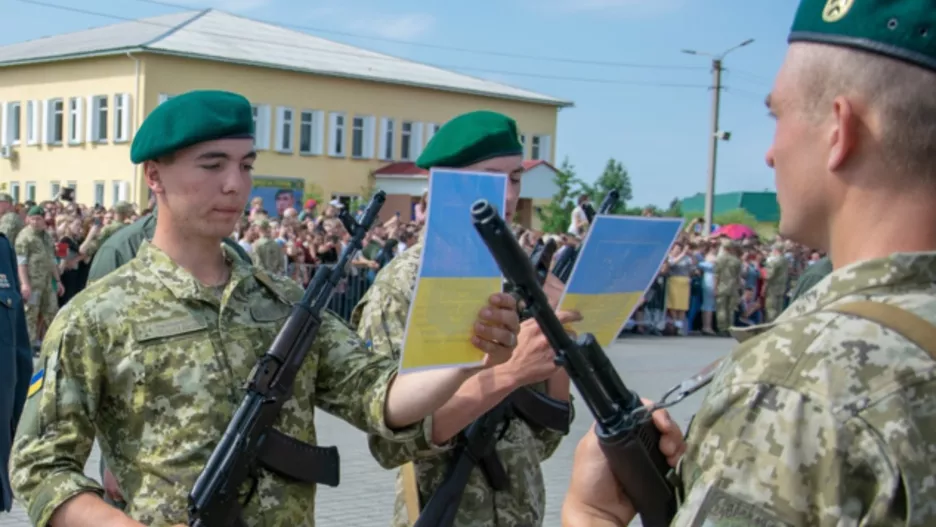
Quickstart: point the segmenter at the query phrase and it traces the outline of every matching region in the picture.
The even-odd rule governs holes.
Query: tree
[[[624,214],[627,209],[626,203],[632,199],[632,188],[628,173],[621,163],[610,158],[601,176],[597,179],[593,185],[581,184],[583,191],[588,194],[596,207],[601,203],[609,191],[617,189],[620,194],[620,199],[616,206],[608,213],[613,214]]]
[[[681,202],[678,198],[674,198],[670,203],[668,209],[661,214],[665,217],[682,217]]]
[[[554,181],[558,189],[549,204],[537,210],[537,214],[542,224],[542,230],[547,233],[563,233],[568,229],[572,210],[575,206],[574,195],[574,187],[583,185],[576,177],[575,168],[566,157],[556,173]]]

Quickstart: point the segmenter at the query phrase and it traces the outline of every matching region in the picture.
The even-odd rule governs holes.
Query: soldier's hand
[[[555,364],[555,352],[538,325],[534,319],[523,321],[518,338],[518,343],[509,360],[499,367],[513,380],[517,387],[544,381],[552,377],[561,366]],[[564,325],[583,320],[579,312],[561,311],[556,314],[560,322]]]
[[[513,296],[503,293],[498,293],[491,296],[487,305],[479,313],[473,329],[472,344],[486,353],[485,366],[503,363],[509,358],[518,341],[517,337],[520,326],[516,302]]]
[[[31,286],[25,282],[21,284],[20,292],[24,303],[29,303],[31,296]]]
[[[590,525],[598,519],[618,525],[628,525],[636,515],[635,509],[627,496],[623,493],[612,472],[604,453],[601,449],[593,425],[589,432],[583,437],[576,448],[570,485],[562,509],[562,526]],[[675,466],[686,447],[681,431],[665,410],[659,410],[653,413],[653,421],[661,433],[660,448],[671,466]],[[645,405],[651,404],[650,400],[642,399]]]

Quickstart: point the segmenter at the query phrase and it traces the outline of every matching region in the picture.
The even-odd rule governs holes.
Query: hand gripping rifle
[[[337,486],[339,482],[339,460],[337,448],[313,446],[289,437],[272,428],[282,407],[293,394],[295,377],[316,338],[322,323],[322,313],[354,254],[361,249],[364,236],[374,222],[386,198],[384,191],[380,191],[372,198],[359,224],[343,209],[339,218],[352,237],[333,267],[320,266],[300,302],[294,305],[291,314],[268,350],[257,362],[245,386],[246,394],[233,416],[224,434],[195,483],[188,497],[189,525],[193,527],[220,527],[243,526],[242,510],[256,491],[261,467],[284,478],[305,483],[316,483]],[[244,503],[239,503],[239,490],[248,479],[252,481]]]
[[[601,447],[622,490],[630,498],[646,527],[663,527],[669,525],[676,512],[676,495],[666,476],[671,469],[659,448],[660,434],[652,420],[649,409],[643,406],[638,396],[624,385],[604,351],[591,334],[584,334],[573,340],[560,323],[536,279],[534,269],[510,230],[493,205],[482,199],[472,205],[471,211],[475,227],[497,262],[506,279],[514,284],[516,293],[522,297],[556,354],[556,362],[565,368],[597,422],[596,431]]]
[[[553,269],[553,273],[565,284],[570,277],[580,248],[566,250],[563,254],[557,261]],[[620,194],[618,190],[612,189],[606,195],[599,207],[597,214],[600,215],[609,214],[615,207],[620,199]]]

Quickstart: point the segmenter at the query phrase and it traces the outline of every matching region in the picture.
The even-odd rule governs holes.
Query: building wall
[[[328,197],[336,195],[361,195],[364,189],[372,184],[371,172],[392,160],[403,160],[401,144],[401,123],[408,120],[418,125],[422,137],[415,137],[419,144],[409,157],[413,161],[431,134],[426,125],[441,125],[456,115],[473,110],[486,109],[502,112],[516,119],[526,139],[528,158],[531,153],[533,135],[541,136],[541,144],[547,144],[548,152],[540,155],[552,162],[558,111],[555,107],[410,87],[336,78],[161,55],[147,55],[143,111],[148,113],[161,101],[161,95],[173,95],[194,89],[222,88],[240,92],[254,103],[260,116],[258,148],[259,156],[255,169],[258,174],[281,177],[303,177],[307,182],[307,190]],[[354,116],[363,118],[365,124],[364,157],[352,158],[351,124]],[[303,111],[311,112],[312,136],[316,136],[312,152],[300,153],[300,116]],[[338,156],[331,147],[335,125],[332,114],[338,112],[345,113],[344,153]],[[383,120],[391,117],[395,122],[393,159],[383,156]],[[288,151],[280,148],[283,135],[279,131],[284,109],[292,110],[291,147]]]
[[[25,200],[27,185],[35,185],[35,196],[38,201],[52,198],[52,183],[58,183],[62,186],[75,185],[77,201],[90,204],[94,202],[96,184],[103,188],[104,205],[111,206],[121,192],[129,199],[135,171],[129,160],[129,150],[132,133],[125,134],[123,140],[115,140],[114,107],[127,104],[130,116],[120,122],[133,130],[138,125],[133,113],[137,92],[137,67],[135,58],[123,55],[116,57],[78,60],[12,67],[0,69],[0,140],[14,151],[12,159],[0,159],[0,187],[9,192],[18,187],[21,201]],[[88,141],[89,97],[106,97],[108,104],[106,123],[107,138],[103,141]],[[62,98],[62,142],[52,145],[44,131],[47,127],[47,101]],[[38,142],[28,145],[28,101],[38,101]],[[81,101],[77,106],[79,141],[71,141],[69,108],[71,98]],[[12,133],[11,105],[14,101],[20,103],[20,141],[14,145]]]

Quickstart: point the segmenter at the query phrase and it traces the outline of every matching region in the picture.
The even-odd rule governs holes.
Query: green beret
[[[416,162],[417,166],[424,169],[435,167],[460,168],[492,158],[507,156],[522,155],[524,147],[520,144],[516,121],[502,114],[489,111],[475,111],[456,117],[447,123],[433,136]]]
[[[45,212],[44,211],[40,206],[36,205],[27,210],[27,216],[44,216]]]
[[[936,70],[936,1],[927,0],[801,0],[789,37],[789,42],[811,42],[849,47],[898,59],[932,70]]]
[[[158,106],[149,114],[136,133],[131,149],[131,161],[135,164],[158,158],[199,143],[213,140],[231,138],[252,138],[254,131],[252,107],[246,98],[238,94],[222,91],[200,90],[185,93],[171,98]]]

